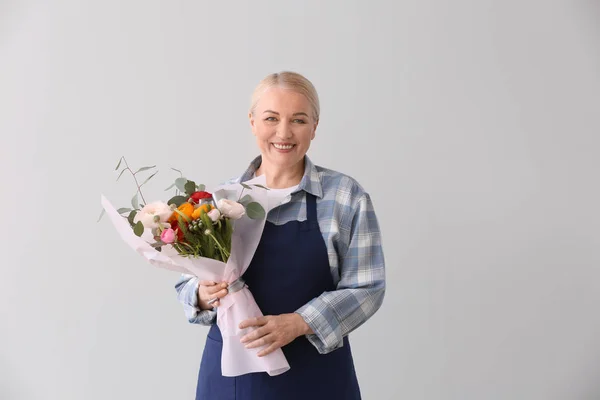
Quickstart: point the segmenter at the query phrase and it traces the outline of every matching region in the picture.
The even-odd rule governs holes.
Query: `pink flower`
[[[169,228],[164,230],[163,230],[160,237],[162,242],[169,244],[173,243],[175,240],[175,232],[173,229]]]

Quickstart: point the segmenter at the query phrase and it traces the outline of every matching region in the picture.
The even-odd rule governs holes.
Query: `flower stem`
[[[222,254],[223,255],[227,258],[229,258],[230,254],[227,250],[223,248],[223,247],[219,242],[215,236],[211,232],[210,236],[215,242],[217,245],[217,246]]]
[[[239,202],[242,197],[242,195],[245,189],[245,187],[242,187],[242,189],[239,196],[238,201]]]
[[[190,245],[184,242],[178,242],[181,244],[186,246],[190,249],[191,249],[193,255],[196,255],[196,250]]]

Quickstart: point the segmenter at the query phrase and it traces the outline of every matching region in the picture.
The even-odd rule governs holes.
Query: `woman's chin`
[[[298,156],[301,152],[301,151],[296,144],[290,148],[280,149],[271,144],[268,149],[268,152],[272,157],[282,159],[294,159],[299,158]]]
[[[270,151],[267,155],[268,160],[272,163],[282,167],[287,166],[293,166],[304,158],[304,154],[299,154],[294,148],[292,151],[285,152],[275,151]]]

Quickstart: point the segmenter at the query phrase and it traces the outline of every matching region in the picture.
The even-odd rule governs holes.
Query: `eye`
[[[276,120],[276,118],[271,116],[272,117],[269,117],[265,118],[265,121],[272,121]]]
[[[305,121],[301,119],[295,119],[294,122],[298,122],[302,124],[305,124]]]

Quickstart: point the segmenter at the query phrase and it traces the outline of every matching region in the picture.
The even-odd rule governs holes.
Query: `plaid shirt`
[[[283,203],[268,213],[266,220],[279,226],[290,221],[302,221],[307,219],[305,191],[317,197],[317,215],[319,227],[327,247],[330,267],[336,290],[322,294],[296,310],[311,328],[314,333],[306,336],[322,355],[343,346],[343,337],[361,325],[377,311],[382,303],[385,291],[384,258],[379,227],[370,196],[353,178],[315,165],[305,156],[305,173],[297,189],[284,199]],[[216,311],[199,309],[197,295],[198,278],[184,274],[175,286],[179,301],[184,305],[184,309],[190,323],[209,325],[215,323]],[[259,155],[242,176],[227,183],[243,182],[252,178],[261,161]]]

